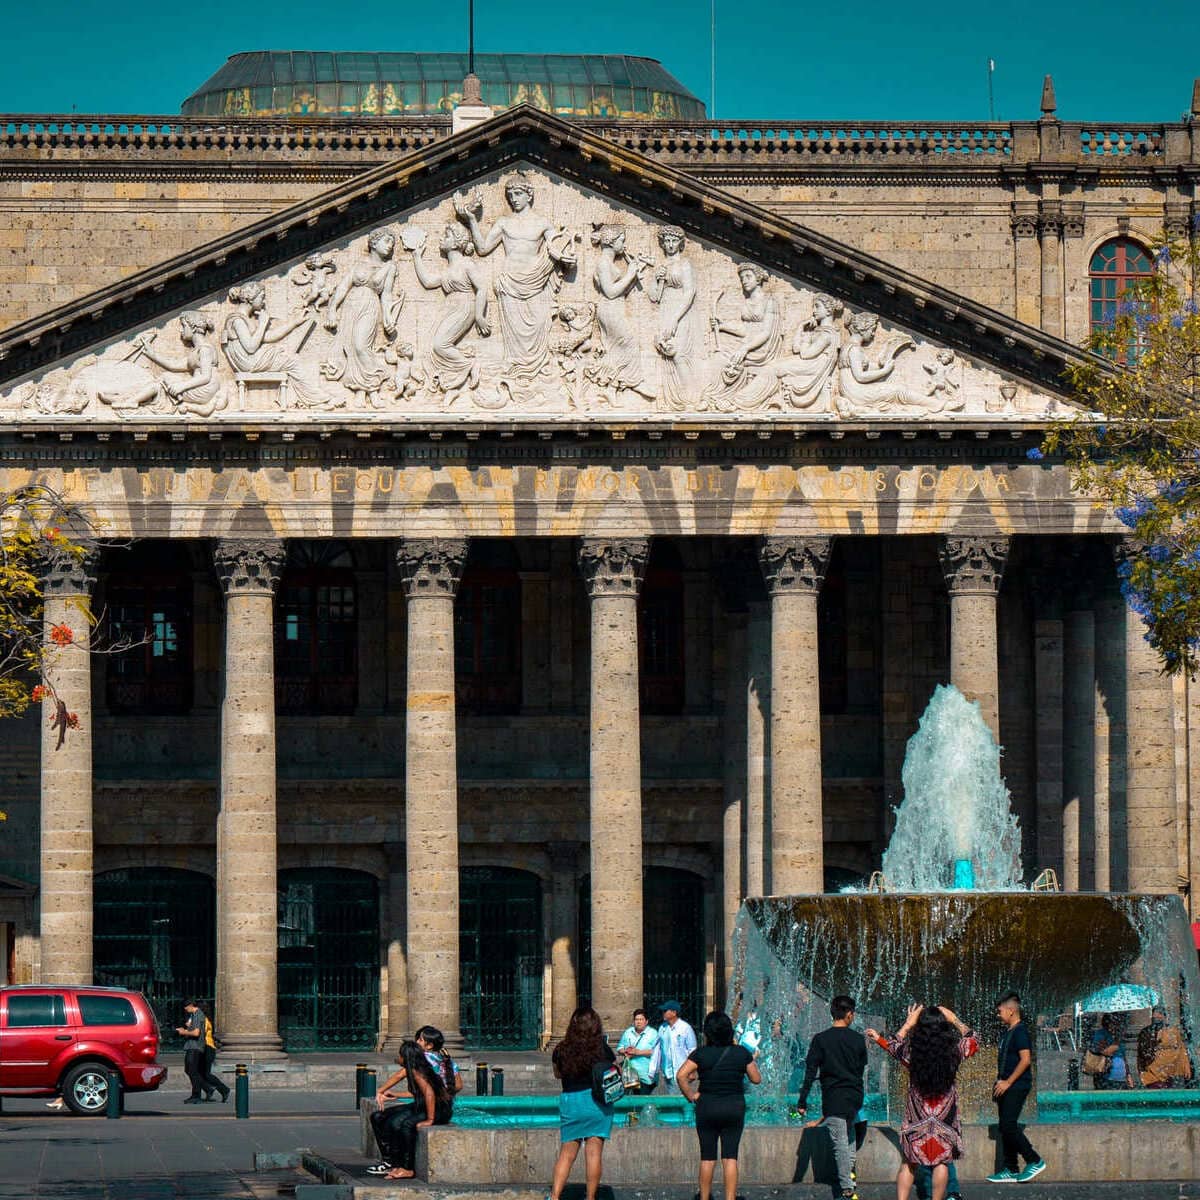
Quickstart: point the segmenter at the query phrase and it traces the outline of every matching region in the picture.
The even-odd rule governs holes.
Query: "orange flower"
[[[71,729],[79,729],[79,719],[77,714],[73,712],[67,713],[67,726]]]
[[[63,623],[52,627],[49,634],[50,640],[60,647],[68,645],[73,642],[73,632],[71,628]]]
[[[39,684],[34,686],[31,693],[31,700],[35,703],[39,703],[45,699],[47,691],[44,685]]]
[[[46,540],[52,540],[57,537],[59,532],[57,527],[49,527],[44,532],[44,536]]]

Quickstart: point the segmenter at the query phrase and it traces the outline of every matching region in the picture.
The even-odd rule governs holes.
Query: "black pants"
[[[393,1166],[411,1170],[415,1169],[415,1156],[418,1137],[417,1125],[428,1117],[424,1103],[401,1105],[373,1113],[371,1117],[372,1128],[379,1146],[382,1159]],[[434,1125],[449,1124],[453,1106],[448,1102],[439,1102],[435,1109]]]
[[[1040,1161],[1040,1156],[1032,1146],[1019,1123],[1019,1115],[1032,1089],[1011,1087],[998,1099],[999,1130],[1002,1143],[1005,1167],[1015,1173],[1019,1166],[1019,1156],[1024,1158],[1027,1164]]]
[[[708,1097],[702,1094],[696,1104],[695,1125],[700,1145],[700,1161],[715,1161],[719,1157],[723,1159],[736,1159],[745,1120],[745,1100],[743,1096],[722,1096]]]
[[[202,1090],[207,1097],[215,1091],[225,1095],[228,1091],[228,1087],[210,1071],[215,1057],[215,1050],[210,1047],[200,1050],[186,1050],[184,1068],[192,1087],[191,1098],[200,1098]]]

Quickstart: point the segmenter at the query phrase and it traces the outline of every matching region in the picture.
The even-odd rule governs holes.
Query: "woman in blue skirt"
[[[555,1076],[561,1080],[560,1115],[561,1147],[555,1164],[549,1200],[559,1200],[582,1143],[584,1147],[587,1200],[595,1200],[601,1176],[603,1145],[611,1132],[615,1107],[597,1103],[592,1094],[593,1068],[598,1064],[608,1065],[615,1062],[615,1055],[604,1039],[600,1018],[592,1007],[577,1008],[572,1015],[563,1041],[554,1050],[552,1060]]]

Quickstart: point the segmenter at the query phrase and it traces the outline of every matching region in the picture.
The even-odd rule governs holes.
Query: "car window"
[[[7,1001],[8,1018],[6,1027],[11,1028],[62,1026],[67,1024],[63,997],[59,994],[9,994]]]
[[[129,1000],[123,997],[86,994],[77,994],[77,1000],[83,1025],[87,1026],[104,1025],[134,1025],[138,1022],[133,1006]]]

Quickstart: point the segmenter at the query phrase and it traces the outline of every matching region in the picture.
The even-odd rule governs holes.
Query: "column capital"
[[[1006,536],[943,536],[939,541],[938,554],[947,588],[951,595],[978,594],[996,595],[999,591],[1011,541]]]
[[[48,547],[43,551],[40,572],[43,595],[76,596],[90,594],[96,582],[99,548],[92,542],[80,543],[80,551],[73,551],[57,546]]]
[[[650,549],[649,538],[625,538],[621,539],[581,539],[578,551],[578,565],[590,596],[625,595],[637,596],[643,579]]]
[[[443,597],[453,599],[460,581],[468,552],[468,540],[461,538],[417,538],[398,541],[395,552],[397,565],[401,573],[406,596],[410,599],[425,597]]]
[[[213,547],[214,566],[225,595],[262,593],[273,594],[279,582],[286,559],[286,543],[280,539],[249,539],[228,538],[218,540]]]
[[[829,537],[763,537],[759,549],[759,562],[768,592],[772,595],[791,593],[818,593],[823,584],[831,552],[833,539]]]

